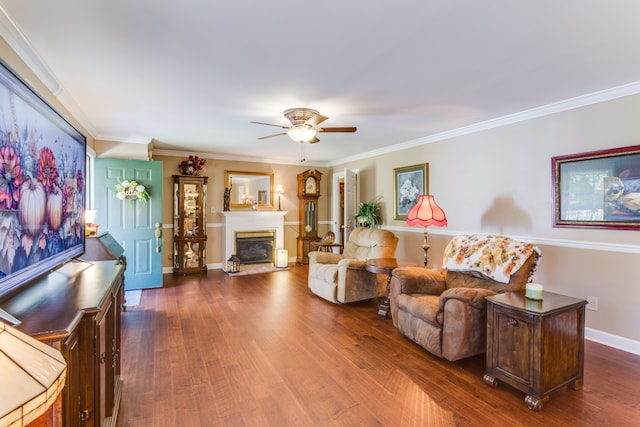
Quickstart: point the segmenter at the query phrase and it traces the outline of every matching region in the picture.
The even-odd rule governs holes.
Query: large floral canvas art
[[[394,220],[405,220],[409,211],[417,202],[420,196],[428,193],[428,163],[404,167],[394,169]]]
[[[86,138],[20,79],[9,67],[0,62],[0,296],[13,289],[79,255],[84,252],[85,166]]]

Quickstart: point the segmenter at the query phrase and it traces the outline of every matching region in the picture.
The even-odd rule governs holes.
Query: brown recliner
[[[390,290],[391,312],[394,326],[404,335],[435,355],[453,361],[486,352],[486,304],[485,297],[496,293],[523,289],[531,279],[542,254],[535,245],[516,241],[504,236],[465,235],[454,237],[445,250],[442,266],[448,270],[439,271],[418,267],[400,267],[393,270]]]
[[[386,276],[369,272],[365,270],[366,261],[370,259],[383,258],[394,258],[398,239],[391,231],[374,228],[357,227],[350,234],[342,254],[312,251],[309,255],[308,286],[313,293],[329,301],[336,303],[346,303],[379,297],[386,296]]]

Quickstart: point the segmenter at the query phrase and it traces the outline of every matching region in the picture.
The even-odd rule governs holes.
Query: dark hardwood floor
[[[165,288],[142,291],[140,306],[129,307],[123,315],[122,378],[124,382],[118,426],[563,426],[640,426],[640,357],[591,342],[586,341],[584,389],[580,391],[564,388],[553,394],[541,412],[531,412],[524,404],[524,394],[503,384],[494,389],[483,383],[484,355],[453,363],[435,357],[399,334],[390,320],[378,319],[376,301],[367,301],[346,306],[332,304],[311,294],[306,285],[307,267],[295,266],[292,270],[230,278],[220,270],[209,271],[206,275],[184,276],[165,275]]]

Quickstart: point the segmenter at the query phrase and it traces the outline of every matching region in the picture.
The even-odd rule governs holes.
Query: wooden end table
[[[482,379],[494,388],[500,380],[527,394],[525,402],[530,409],[536,411],[541,409],[549,397],[549,393],[567,385],[576,390],[583,389],[584,356],[585,300],[543,291],[543,299],[539,301],[527,299],[524,291],[499,294],[487,297],[487,372]]]
[[[339,253],[342,254],[343,249],[343,245],[339,243],[332,243],[320,241],[317,242],[313,242],[312,241],[311,246],[315,248],[320,252],[333,252],[333,248],[337,247],[338,249],[339,247]]]
[[[390,298],[389,300],[390,283],[392,275],[392,272],[398,265],[396,258],[380,258],[378,259],[371,259],[366,261],[365,269],[368,271],[375,274],[383,274],[387,275],[386,296],[384,300],[378,305],[378,316],[386,319],[390,311]]]

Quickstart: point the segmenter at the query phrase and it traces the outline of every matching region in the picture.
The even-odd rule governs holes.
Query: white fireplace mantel
[[[235,253],[235,233],[238,231],[250,231],[271,230],[275,230],[275,247],[278,249],[284,249],[284,218],[287,212],[285,211],[222,211],[217,213],[221,216],[224,227],[222,247],[224,256],[224,263]]]

